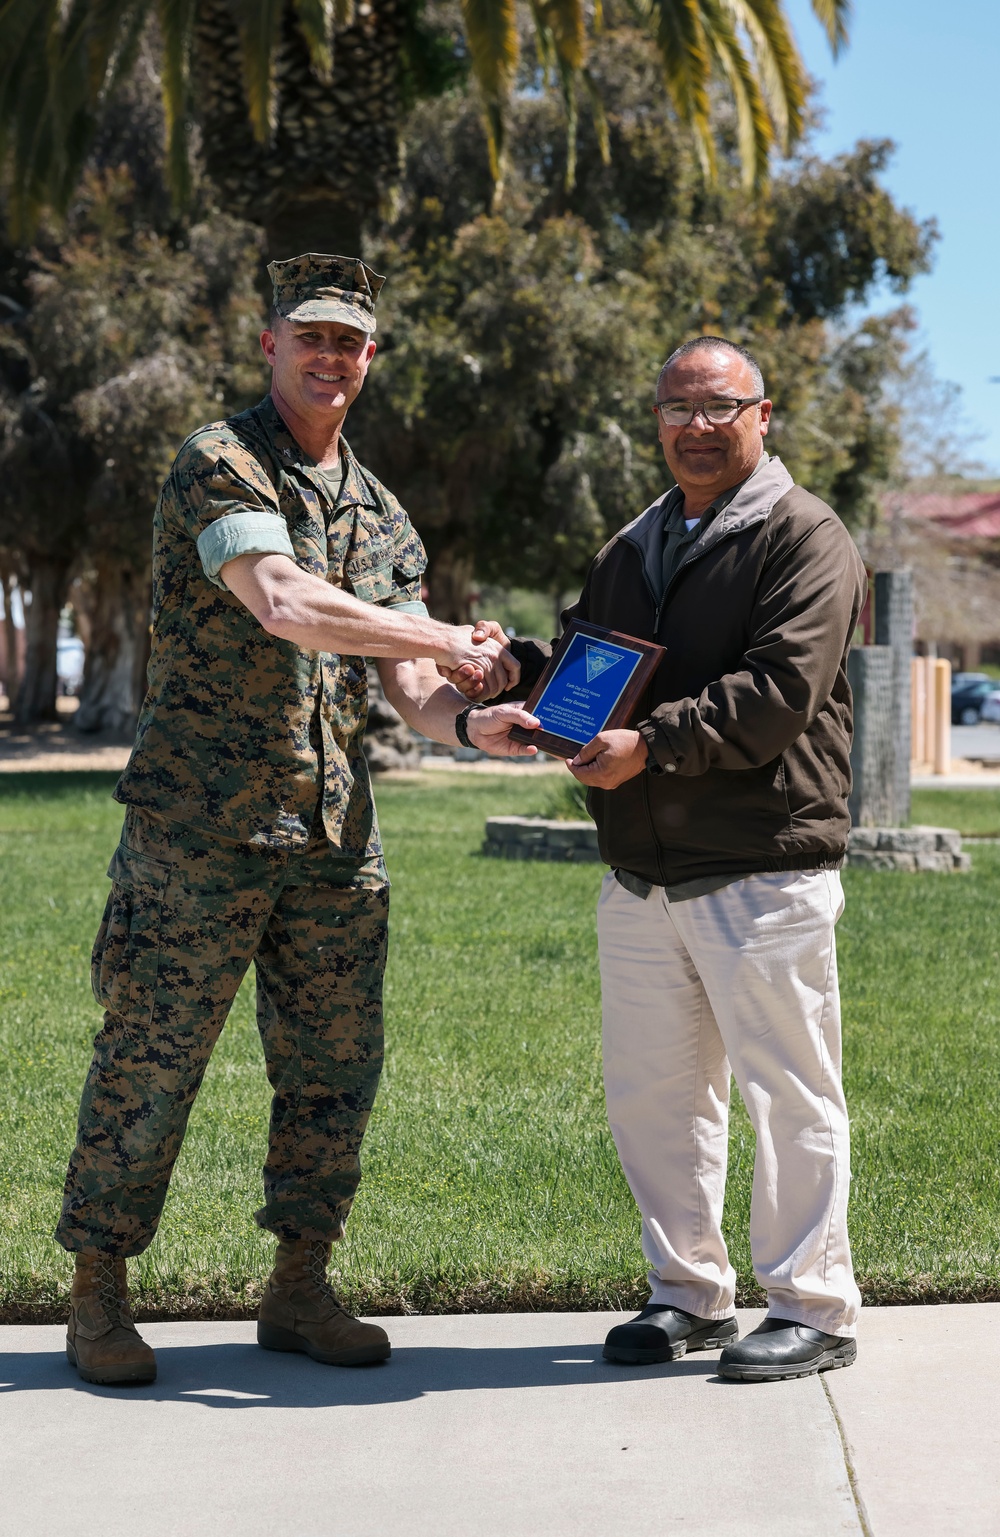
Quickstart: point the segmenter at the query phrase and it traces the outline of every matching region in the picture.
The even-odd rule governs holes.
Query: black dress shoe
[[[805,1377],[816,1373],[848,1366],[855,1361],[857,1352],[856,1339],[827,1334],[792,1321],[778,1318],[766,1318],[755,1330],[723,1351],[719,1365],[719,1376],[731,1380],[755,1382]]]
[[[680,1359],[689,1350],[713,1349],[738,1339],[738,1326],[735,1317],[719,1320],[703,1319],[678,1308],[665,1305],[648,1304],[634,1320],[613,1327],[607,1337],[603,1351],[603,1359],[623,1364],[652,1364]]]

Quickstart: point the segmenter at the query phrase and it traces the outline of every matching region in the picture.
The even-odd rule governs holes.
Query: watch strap
[[[456,715],[454,726],[456,735],[461,746],[475,750],[474,745],[469,738],[467,729],[469,716],[478,707],[474,705],[468,705]]]

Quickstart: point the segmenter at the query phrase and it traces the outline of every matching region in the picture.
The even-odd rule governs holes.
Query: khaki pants
[[[705,896],[669,905],[658,887],[644,900],[624,890],[610,873],[603,883],[598,912],[603,1003],[605,1083],[609,1121],[626,1177],[639,1207],[653,1302],[678,1306],[701,1317],[722,1318],[734,1309],[735,1279],[721,1230],[726,1173],[730,1075],[735,1076],[757,1135],[750,1232],[755,1275],[768,1294],[770,1314],[847,1337],[853,1334],[861,1299],[853,1278],[846,1219],[850,1172],[848,1121],[841,1080],[841,1033],[834,927],[844,905],[838,872],[812,871],[754,875]]]

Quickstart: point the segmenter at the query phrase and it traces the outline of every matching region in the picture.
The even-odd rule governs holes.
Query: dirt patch
[[[25,727],[16,725],[9,710],[0,710],[0,772],[81,771],[99,770],[122,772],[131,750],[131,740],[103,733],[83,735],[75,731],[72,723],[78,702],[70,697],[57,700],[58,720]]]

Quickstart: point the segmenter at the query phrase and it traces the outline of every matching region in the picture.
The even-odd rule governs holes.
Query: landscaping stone
[[[847,863],[849,867],[934,872],[967,871],[971,866],[971,857],[962,851],[962,836],[957,830],[932,826],[918,825],[905,828],[856,828],[851,830]]]
[[[501,858],[569,862],[600,862],[596,827],[589,821],[567,821],[511,816],[487,818],[483,853]]]
[[[962,851],[962,838],[957,830],[930,826],[916,826],[905,828],[858,827],[851,830],[847,863],[849,867],[885,870],[940,872],[967,871],[971,866],[970,856]],[[589,821],[560,821],[552,819],[506,816],[487,819],[483,853],[495,857],[567,862],[600,862],[596,827]]]

